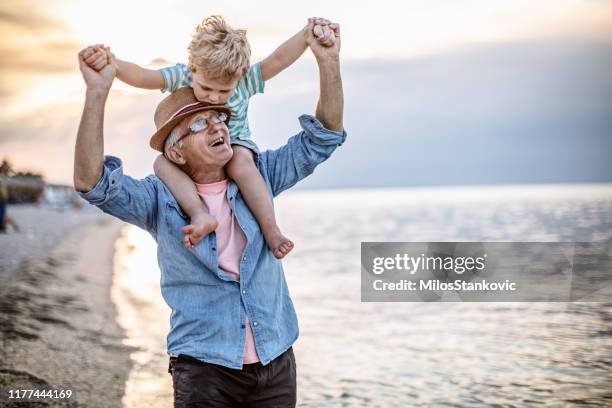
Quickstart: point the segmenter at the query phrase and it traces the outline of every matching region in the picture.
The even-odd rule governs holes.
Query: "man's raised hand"
[[[92,89],[107,91],[109,90],[116,75],[116,68],[114,64],[108,64],[109,52],[106,48],[102,47],[100,49],[104,56],[105,65],[100,68],[100,70],[97,70],[87,63],[88,57],[90,60],[96,51],[91,47],[87,47],[79,52],[78,57],[80,70],[84,80],[88,89]],[[95,62],[101,57],[97,57]]]

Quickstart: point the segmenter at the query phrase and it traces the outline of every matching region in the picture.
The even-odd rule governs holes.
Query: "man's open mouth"
[[[212,141],[209,144],[210,147],[215,147],[220,145],[224,143],[224,138],[222,137],[218,137],[220,138],[217,138]]]

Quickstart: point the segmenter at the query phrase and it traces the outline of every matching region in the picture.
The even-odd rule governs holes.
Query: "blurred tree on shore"
[[[2,161],[0,165],[0,175],[3,175],[7,177],[7,181],[9,200],[10,203],[32,203],[39,202],[43,194],[45,183],[41,174],[36,173],[29,171],[16,171],[9,160],[5,158]]]
[[[1,161],[0,167],[0,173],[9,176],[15,177],[28,178],[43,179],[42,174],[29,171],[15,171],[13,164],[6,158]]]
[[[12,164],[7,160],[9,159],[3,159],[0,165],[0,174],[3,174],[9,176],[13,175],[14,172]]]

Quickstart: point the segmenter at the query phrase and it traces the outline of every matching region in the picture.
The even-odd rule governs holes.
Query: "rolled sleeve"
[[[322,123],[313,116],[304,114],[299,117],[299,121],[302,128],[306,133],[305,135],[314,143],[324,146],[339,146],[343,144],[346,139],[347,135],[346,131],[339,132],[330,130],[325,128]]]
[[[308,115],[303,115],[298,118],[303,130],[288,140],[286,144],[278,149],[267,151],[261,154],[259,164],[263,172],[265,172],[270,185],[273,196],[278,195],[312,173],[317,166],[329,158],[336,148],[345,142],[347,135],[346,131],[338,132],[327,129],[315,117]]]
[[[124,221],[142,228],[154,234],[156,230],[157,198],[157,178],[150,176],[141,180],[137,180],[123,174],[122,162],[119,158],[112,156],[105,156],[102,175],[94,188],[87,192],[79,192],[80,196],[103,211]]]
[[[123,176],[122,163],[119,158],[112,156],[106,156],[103,167],[103,175],[93,189],[87,192],[81,192],[79,193],[81,197],[93,205],[98,206],[105,204],[113,194],[116,194],[119,188],[118,180]]]

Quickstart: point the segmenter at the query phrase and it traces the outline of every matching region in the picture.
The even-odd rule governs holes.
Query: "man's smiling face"
[[[229,131],[224,121],[219,121],[219,116],[224,114],[212,110],[197,113],[185,119],[177,126],[180,133],[182,135],[179,143],[179,149],[187,165],[192,168],[208,168],[210,167],[221,168],[225,166],[233,156],[233,152],[230,144]]]

